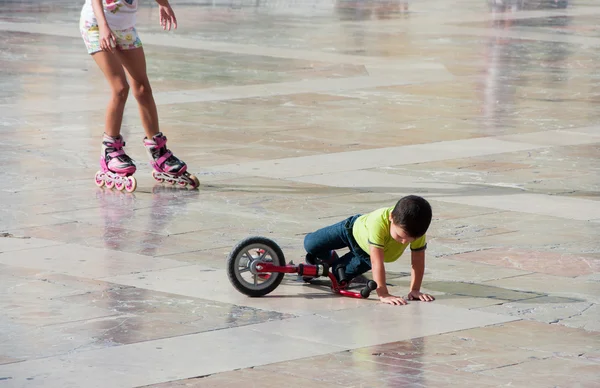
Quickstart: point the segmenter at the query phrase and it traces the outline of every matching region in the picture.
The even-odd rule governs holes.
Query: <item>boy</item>
[[[305,261],[314,265],[318,259],[329,264],[333,270],[344,265],[347,279],[350,280],[372,269],[374,279],[378,286],[376,290],[381,302],[394,305],[403,305],[408,304],[404,298],[391,295],[387,290],[384,262],[392,262],[397,260],[409,244],[411,248],[412,276],[408,300],[434,301],[434,296],[421,293],[420,289],[425,267],[426,232],[431,222],[432,212],[430,204],[422,197],[411,195],[400,199],[394,207],[382,208],[364,215],[354,215],[343,221],[308,234],[305,238],[304,245],[307,253]],[[338,258],[335,249],[350,248],[348,253]]]

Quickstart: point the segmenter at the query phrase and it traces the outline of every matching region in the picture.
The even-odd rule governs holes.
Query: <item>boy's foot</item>
[[[312,265],[322,264],[323,260],[309,253],[307,253],[305,258],[305,262]],[[333,251],[330,251],[330,259],[326,261],[326,264],[331,265],[331,263],[339,258],[339,257],[336,252],[336,251],[331,250]]]
[[[312,265],[316,265],[323,264],[323,260],[309,253],[307,253],[305,257],[305,262],[308,264]],[[331,267],[331,263],[339,258],[336,252],[336,251],[331,250],[333,251],[330,251],[330,259],[324,264],[326,264]],[[311,281],[315,277],[310,277],[306,276],[302,278],[307,283]]]

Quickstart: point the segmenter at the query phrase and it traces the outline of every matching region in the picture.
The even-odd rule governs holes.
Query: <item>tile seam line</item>
[[[501,37],[521,41],[545,42],[554,43],[560,43],[576,45],[586,47],[592,46],[593,47],[600,45],[600,39],[595,37],[591,37],[576,35],[564,35],[532,31],[529,36],[523,34],[518,31],[513,31],[501,30],[495,31],[484,28],[472,27],[460,27],[451,32],[455,35],[477,36],[486,37]]]
[[[117,313],[88,318],[84,318],[71,321],[58,322],[45,325],[35,326],[36,329],[41,328],[45,328],[49,327],[50,328],[62,325],[67,325],[75,323],[87,322],[96,320],[100,320],[113,317],[117,318],[122,317],[128,318],[126,314],[118,313]],[[71,295],[73,296],[88,295],[86,292],[81,294]],[[54,298],[50,300],[58,300],[62,301],[63,300],[58,298]]]
[[[9,250],[5,251],[0,250],[0,255],[15,252],[19,252],[27,250],[38,249],[53,247],[70,244],[65,242],[56,241],[56,243],[37,247],[28,247],[20,249]],[[36,237],[22,238],[17,237],[17,239],[27,239],[34,238]],[[20,267],[18,266],[10,266],[13,267]],[[24,268],[26,267],[22,267],[20,268]],[[54,243],[54,240],[50,240],[53,241]]]
[[[113,284],[122,285],[137,288],[147,289],[153,291],[158,291],[142,287],[132,286],[128,284],[120,283],[115,281],[105,280],[106,279],[116,278],[118,277],[136,275],[150,274],[161,271],[165,271],[173,269],[177,269],[195,266],[199,265],[198,264],[186,262],[182,262],[174,259],[166,259],[172,261],[176,261],[182,265],[169,266],[169,267],[153,269],[150,270],[136,271],[120,274],[107,276],[97,277],[88,277],[88,279],[94,280],[98,280]],[[141,255],[150,258],[156,258],[156,256],[149,256]],[[122,253],[124,252],[118,251]]]
[[[160,92],[155,94],[156,106],[171,106],[185,104],[207,103],[237,101],[270,97],[286,96],[310,93],[315,94],[336,95],[341,93],[372,89],[390,86],[420,85],[440,82],[440,79],[388,79],[383,83],[384,75],[379,74],[369,74],[347,77],[318,79],[322,81],[334,84],[324,88],[306,86],[306,81],[289,81],[251,85],[242,85],[203,89],[196,89],[173,92]],[[20,108],[15,104],[0,104],[0,108],[7,109],[19,109],[32,115],[46,115],[56,112],[55,108],[38,109],[30,107]],[[218,95],[219,92],[230,92],[235,89],[254,88],[258,86],[265,88],[281,88],[288,87],[292,90],[263,90],[245,95],[237,96]],[[67,110],[68,113],[74,113],[102,111],[102,109],[90,105],[89,107]],[[345,81],[362,81],[369,81],[369,85],[353,85],[345,86],[335,85]],[[179,101],[160,101],[163,97],[172,95],[184,99]],[[272,132],[281,132],[279,128]],[[213,92],[213,96],[205,97]],[[82,178],[74,181],[84,180]]]
[[[322,157],[336,155],[341,155],[354,152],[361,152],[377,150],[384,150],[388,148],[415,147],[422,147],[447,142],[464,142],[484,139],[489,140],[502,142],[522,145],[527,147],[519,150],[499,151],[495,151],[479,155],[477,156],[496,155],[515,152],[522,152],[531,150],[548,149],[562,147],[564,145],[554,144],[541,144],[533,142],[521,141],[510,139],[504,139],[505,135],[497,136],[482,136],[468,139],[448,140],[443,140],[425,143],[411,144],[392,147],[375,148],[371,149],[346,151],[305,156],[301,156],[293,158],[267,159],[244,163],[226,164],[210,166],[208,169],[218,171],[223,167],[236,166],[240,166],[246,164],[251,164],[284,161],[289,161],[307,158]],[[339,170],[317,174],[299,175],[278,177],[277,179],[289,180],[335,173],[343,173],[368,170],[380,167],[370,167],[346,170]],[[560,132],[571,132],[587,134],[583,132],[579,132],[575,129],[559,129]],[[399,164],[400,166],[418,164],[429,162],[410,162]],[[535,131],[528,134],[542,134],[548,131]],[[436,159],[435,161],[450,160],[455,158]],[[583,144],[595,144],[598,142],[589,142]],[[591,135],[594,139],[597,135]],[[323,187],[328,185],[319,184]],[[251,172],[250,174],[242,174],[252,176]]]

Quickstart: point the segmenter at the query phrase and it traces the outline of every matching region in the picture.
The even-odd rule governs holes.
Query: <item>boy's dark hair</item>
[[[432,210],[430,205],[427,200],[419,196],[413,195],[403,197],[399,200],[392,211],[392,220],[395,225],[401,226],[410,237],[419,238],[425,234],[429,227],[432,219]]]

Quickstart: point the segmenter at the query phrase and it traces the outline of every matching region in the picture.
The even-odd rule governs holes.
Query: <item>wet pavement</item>
[[[202,182],[199,191],[156,184],[142,145],[143,132],[134,99],[130,96],[122,128],[129,154],[138,162],[138,189],[132,194],[96,188],[93,179],[98,163],[108,87],[78,34],[79,3],[60,1],[0,1],[0,161],[3,165],[0,194],[0,387],[307,387],[445,387],[450,386],[597,387],[600,379],[600,61],[600,5],[594,0],[561,2],[537,0],[291,1],[190,1],[173,3],[180,27],[173,33],[160,31],[156,4],[144,1],[138,13],[138,29],[145,49],[162,128],[172,149]],[[424,195],[434,209],[423,288],[438,300],[399,307],[335,296],[322,286],[308,286],[289,274],[275,291],[264,298],[249,298],[234,290],[226,275],[226,257],[237,242],[250,235],[268,236],[282,247],[287,261],[301,262],[303,235],[353,214],[391,205],[406,193]],[[406,295],[410,282],[410,261],[407,255],[386,268],[392,293]]]

